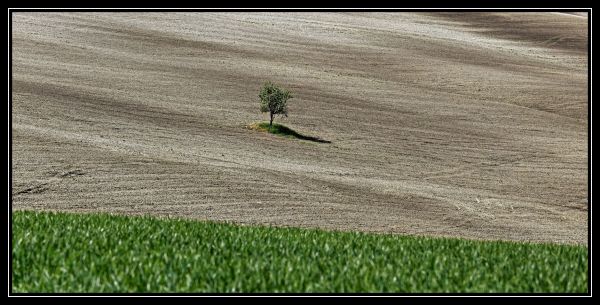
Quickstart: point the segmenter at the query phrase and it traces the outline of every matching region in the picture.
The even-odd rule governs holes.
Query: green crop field
[[[117,216],[102,214],[88,215],[17,211],[13,213],[12,283],[14,292],[294,292],[587,292],[588,248],[583,246],[480,241],[342,232],[330,232],[312,229],[256,227],[186,220]]]

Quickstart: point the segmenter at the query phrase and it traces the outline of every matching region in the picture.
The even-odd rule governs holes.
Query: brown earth
[[[587,244],[588,232],[588,22],[586,14],[542,13],[187,13],[12,13],[12,209],[165,215],[241,223],[474,238]],[[301,133],[331,141],[322,143],[285,138],[244,128],[268,116],[259,112],[258,90],[269,79],[291,90],[296,97],[289,102],[290,117],[275,120]]]

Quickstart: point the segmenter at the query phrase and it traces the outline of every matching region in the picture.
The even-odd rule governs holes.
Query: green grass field
[[[414,237],[287,228],[255,227],[174,219],[115,216],[103,214],[86,215],[15,211],[13,215],[12,283],[14,292],[572,292],[587,293],[588,256],[586,247],[562,245],[472,241],[468,240]]]

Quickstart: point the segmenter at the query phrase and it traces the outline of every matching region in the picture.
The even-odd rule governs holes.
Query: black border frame
[[[592,73],[591,50],[592,8],[475,8],[471,9],[467,8],[403,8],[399,9],[389,8],[340,8],[277,8],[273,9],[267,8],[208,8],[196,9],[176,8],[172,9],[158,8],[128,8],[124,9],[98,8],[68,8],[64,9],[58,8],[9,8],[9,27],[9,130],[9,182],[10,186],[8,212],[9,218],[9,238],[8,242],[9,258],[9,291],[8,296],[86,296],[90,297],[99,296],[194,296],[208,297],[223,296],[229,297],[250,296],[308,296],[312,297],[335,296],[468,296],[532,296],[536,297],[553,296],[592,296],[591,277],[592,264],[591,253],[592,242],[591,237],[592,230],[591,213],[592,208],[591,201],[591,132],[591,119]],[[13,221],[12,192],[12,59],[12,12],[109,12],[113,13],[124,12],[138,12],[142,13],[153,12],[268,12],[274,12],[558,12],[587,12],[588,25],[588,174],[588,293],[191,293],[55,293],[21,293],[13,292],[12,277],[12,252],[13,238],[12,225]]]

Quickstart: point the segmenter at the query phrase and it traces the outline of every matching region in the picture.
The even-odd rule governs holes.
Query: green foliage
[[[290,92],[284,89],[278,87],[271,82],[267,82],[261,89],[259,94],[260,102],[260,108],[261,112],[269,112],[271,117],[271,123],[274,115],[282,115],[287,117],[288,113],[287,105],[287,101],[293,97]]]
[[[115,216],[104,214],[79,215],[58,213],[17,211],[13,213],[13,288],[13,292],[587,292],[588,255],[586,246],[473,241],[458,239],[428,238],[288,228],[252,227],[174,219]]]

